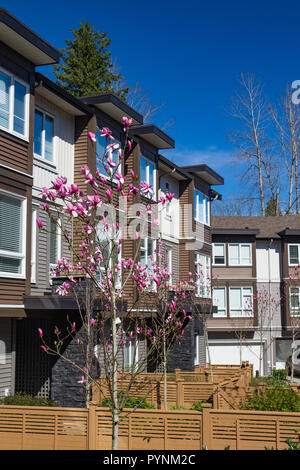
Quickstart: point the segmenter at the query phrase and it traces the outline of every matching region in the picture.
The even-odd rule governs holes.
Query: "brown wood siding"
[[[28,173],[29,167],[29,160],[28,156],[29,152],[29,146],[28,142],[18,138],[7,132],[0,130],[0,164],[6,165],[24,173]]]

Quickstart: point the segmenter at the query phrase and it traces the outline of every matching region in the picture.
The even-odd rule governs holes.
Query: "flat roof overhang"
[[[223,185],[224,183],[224,178],[222,177],[208,166],[209,165],[203,164],[199,164],[201,165],[183,166],[179,167],[186,172],[193,174],[197,176],[211,185]]]
[[[217,229],[213,227],[211,231],[213,235],[258,235],[260,231],[258,230],[260,229],[246,229],[248,228],[242,229],[235,229],[219,228]]]
[[[90,96],[80,97],[80,100],[84,103],[88,105],[92,105],[117,121],[121,123],[122,121],[122,117],[125,116],[131,118],[134,125],[143,123],[143,116],[135,110],[113,93],[104,93],[106,94],[96,95]]]
[[[300,236],[300,229],[292,229],[286,228],[286,229],[280,232],[277,233],[281,236]]]
[[[143,125],[131,127],[129,130],[129,135],[142,137],[144,140],[153,146],[157,149],[166,149],[175,147],[175,141],[169,136],[156,126],[153,123],[148,125]]]
[[[15,51],[37,66],[53,64],[58,63],[61,55],[59,51],[43,39],[3,8],[0,8],[0,41],[1,41]]]
[[[82,103],[79,99],[75,97],[53,82],[47,77],[39,73],[35,73],[36,81],[36,90],[37,94],[43,97],[67,112],[75,116],[88,115],[92,115],[93,111],[87,106]]]
[[[185,180],[191,180],[191,176],[186,173],[185,173],[175,164],[163,156],[162,155],[158,155],[158,164],[159,170],[161,170],[165,173],[159,176],[163,176],[168,174],[171,175],[176,179],[180,181]]]

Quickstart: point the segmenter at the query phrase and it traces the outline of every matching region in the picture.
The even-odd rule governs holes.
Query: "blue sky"
[[[300,44],[299,26],[300,20],[300,3],[294,0],[275,0],[211,1],[189,0],[182,2],[167,0],[147,2],[136,1],[122,2],[118,0],[90,2],[53,0],[48,4],[38,1],[3,0],[1,5],[58,49],[65,46],[65,40],[72,38],[71,28],[77,29],[79,22],[88,19],[95,29],[106,32],[112,41],[110,49],[129,85],[133,87],[138,81],[154,104],[164,105],[154,119],[156,124],[162,127],[171,120],[175,123],[165,130],[176,140],[176,149],[161,152],[168,158],[180,164],[206,163],[225,178],[225,185],[220,190],[226,199],[227,194],[239,192],[237,175],[241,169],[232,166],[233,149],[227,137],[234,124],[225,111],[236,86],[240,72],[252,72],[265,83],[265,90],[270,98],[274,99],[282,92],[287,84],[300,78],[299,64]],[[40,69],[42,73],[49,74],[51,70]]]

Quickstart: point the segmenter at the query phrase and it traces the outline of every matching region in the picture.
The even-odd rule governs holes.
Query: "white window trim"
[[[299,317],[300,315],[300,306],[299,309],[299,313],[292,313],[294,309],[292,308],[292,304],[291,300],[292,296],[298,296],[299,306],[300,304],[300,286],[292,286],[294,287],[290,287],[289,291],[290,309],[290,316],[293,317]],[[298,293],[296,293],[292,294],[291,290],[293,289],[298,289]]]
[[[0,277],[12,278],[19,279],[26,279],[26,243],[27,221],[27,201],[26,197],[21,196],[17,194],[1,189],[0,194],[3,194],[13,198],[21,200],[21,214],[22,222],[21,220],[22,228],[22,237],[21,242],[22,248],[21,252],[17,253],[10,252],[2,250],[0,250],[0,256],[7,257],[5,258],[20,259],[21,261],[21,273],[19,274],[16,273],[0,272]]]
[[[153,200],[154,202],[156,199],[156,167],[155,162],[148,158],[143,155],[141,155],[140,158],[140,165],[141,163],[141,159],[144,159],[146,162],[147,163],[146,168],[146,181],[149,185],[150,184],[150,180],[149,163],[153,165],[154,166],[153,177],[153,188],[152,186],[153,193],[152,195],[141,193],[143,196]],[[144,181],[140,181],[141,184]]]
[[[252,266],[252,244],[250,243],[228,243],[228,265],[231,266],[248,266],[246,267]],[[239,250],[239,262],[236,264],[232,264],[230,261],[230,246],[232,246],[233,245],[237,245]],[[250,263],[247,264],[241,263],[241,246],[250,246]]]
[[[30,94],[29,93],[29,84],[25,82],[17,76],[0,66],[0,71],[5,74],[11,78],[11,83],[9,89],[9,124],[8,129],[0,125],[0,129],[11,134],[28,142],[29,140],[29,98]],[[24,129],[24,134],[20,134],[13,129],[14,107],[14,86],[15,80],[26,88],[25,101]]]
[[[43,119],[42,140],[42,155],[36,154],[34,151],[34,158],[50,166],[56,167],[56,116],[53,114],[42,108],[38,106],[35,106],[34,114],[36,110],[37,111],[43,114]],[[52,160],[50,161],[45,158],[45,118],[46,116],[50,117],[53,121],[53,139],[52,156]],[[34,135],[33,137],[33,149],[34,147]]]
[[[229,314],[230,318],[252,318],[254,317],[253,304],[253,290],[252,286],[230,286],[229,289]],[[242,299],[242,303],[241,308],[237,309],[232,309],[231,306],[231,302],[230,291],[233,289],[241,289]],[[244,309],[244,297],[249,297],[249,295],[250,295],[252,300],[252,304],[251,308]],[[243,314],[239,316],[231,315],[231,311],[235,311],[233,310],[241,310],[242,312],[247,311],[251,311],[251,315],[243,315]],[[251,289],[251,294],[246,294],[243,293],[244,289]]]
[[[201,285],[201,278],[196,277],[195,286],[196,284],[196,296],[202,298],[211,298],[211,260],[209,255],[201,253],[195,253],[195,271],[198,272],[199,265],[201,256],[205,258],[205,265],[202,265],[202,275],[203,273],[205,284],[204,282],[203,287],[208,295],[201,295],[200,291]],[[207,277],[207,271],[209,268],[209,280]],[[208,259],[208,264],[207,262]]]
[[[215,266],[226,266],[226,243],[213,243],[212,246],[212,265]],[[214,249],[215,245],[223,245],[224,249],[224,263],[215,263],[214,260],[215,260]]]
[[[145,251],[145,265],[147,265],[149,269],[149,259],[152,263],[156,262],[156,255],[155,251],[157,246],[156,241],[156,239],[150,237],[146,237],[142,240],[145,240],[145,247],[142,247],[142,244],[140,244],[140,253],[142,249],[143,250]],[[150,260],[150,256],[152,256],[152,255],[149,255],[149,249],[148,247],[149,243],[149,239],[151,239],[153,243],[153,255],[153,260]],[[154,291],[156,290],[156,284],[154,280],[152,281],[151,290]],[[150,274],[152,273],[147,273]]]
[[[131,365],[126,366],[125,363],[125,350],[124,353],[124,369],[128,368],[128,371],[132,371],[132,367],[133,365],[135,366],[134,369],[136,370],[138,365],[139,349],[139,344],[138,340],[127,338],[126,342],[130,342],[131,344],[129,345],[128,343],[127,347],[129,347],[129,354],[130,358],[129,359],[129,364]],[[135,342],[135,345],[133,345],[133,342]],[[135,356],[134,358],[134,354],[135,352]],[[126,346],[125,344],[124,349]]]
[[[288,244],[288,260],[289,266],[298,266],[300,262],[300,248],[300,244],[294,243],[290,243],[292,244]],[[298,248],[298,260],[299,262],[297,263],[291,263],[290,260],[290,247],[293,246],[297,246]]]
[[[61,228],[60,226],[56,224],[56,228],[57,232],[56,234],[57,242],[57,252],[56,257],[58,261],[61,257],[62,249],[61,245],[62,243],[62,233]],[[57,264],[58,263],[53,263],[49,262],[49,281],[51,285],[52,283],[53,276],[51,274],[51,270],[56,268]],[[48,242],[50,246],[50,238],[52,234],[49,230],[49,240]],[[50,229],[51,231],[51,219],[49,219]],[[58,217],[58,221],[60,221],[60,217]],[[50,248],[49,250],[49,256],[50,254]]]
[[[31,242],[31,283],[34,284],[36,283],[36,237],[37,231],[36,227],[37,223],[36,224],[37,214],[37,208],[33,207],[32,212],[32,221]]]
[[[199,365],[200,363],[199,346],[199,341],[200,335],[196,334],[194,336],[194,348],[195,348],[194,352],[196,352],[196,355],[194,355],[194,365]]]
[[[198,222],[204,224],[202,225],[210,226],[210,201],[208,195],[206,195],[197,189],[194,189],[194,202],[196,198],[196,203],[194,209],[194,219]],[[204,202],[205,200],[203,207],[203,220],[200,218],[199,213],[199,197],[200,193],[203,197]]]
[[[118,289],[122,288],[121,287],[121,283],[120,276],[122,276],[121,259],[122,261],[122,245],[121,248],[119,252],[118,253],[118,258],[117,262],[120,268],[119,273],[116,280],[116,284],[115,288]],[[100,264],[99,268],[99,272],[101,272],[105,271],[105,270],[104,266],[103,269]],[[111,264],[112,260],[110,256],[109,263],[109,264],[108,268],[111,269]],[[102,226],[103,228],[103,224],[100,222],[99,221],[98,228]],[[109,240],[109,245],[110,245],[109,249],[111,253],[111,240]],[[102,241],[100,240],[97,235],[97,241],[100,242]],[[119,238],[122,238],[122,236],[123,235],[119,234]]]
[[[119,164],[116,171],[115,169],[114,171],[121,173],[122,162],[120,158],[118,156],[119,160]],[[107,179],[111,178],[110,177],[108,173],[105,174],[100,172],[100,167],[99,170],[99,174],[100,178],[101,176]],[[114,140],[109,143],[112,144],[119,144],[121,148],[121,142],[119,139],[115,138],[114,139]],[[96,170],[98,167],[98,156],[96,153]],[[103,137],[100,137],[98,133],[96,133],[96,140],[98,136],[104,140],[107,140]],[[118,182],[117,178],[113,178],[112,181],[116,183]],[[103,157],[105,163],[105,158],[103,154],[101,157],[102,158]],[[114,151],[114,155],[116,155],[116,153],[118,152]],[[106,165],[101,161],[104,167]],[[105,152],[106,150],[106,149],[107,145],[105,148]]]
[[[225,310],[225,314],[223,315],[221,315],[213,313],[213,318],[227,318],[228,314],[227,309],[227,291],[226,286],[220,286],[222,285],[215,287],[214,286],[213,291],[212,298],[214,298],[214,290],[217,289],[223,289],[225,294],[224,296],[225,302],[224,308]]]

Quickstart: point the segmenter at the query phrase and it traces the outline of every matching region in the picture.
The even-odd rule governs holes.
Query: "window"
[[[252,264],[251,248],[251,244],[229,244],[229,249],[228,247],[229,255],[229,265],[248,265],[248,266]]]
[[[140,262],[142,266],[146,266],[148,267],[147,271],[149,277],[152,273],[152,266],[155,259],[155,253],[154,251],[156,247],[156,243],[155,240],[148,237],[141,239],[140,250]],[[151,285],[152,289],[155,289],[156,284],[153,280]]]
[[[135,369],[137,365],[138,361],[138,343],[134,340],[130,339],[132,340],[127,340],[125,345],[124,346],[124,371],[127,372],[132,371],[133,367]]]
[[[25,277],[25,258],[26,236],[26,199],[6,192],[0,192],[0,275],[4,275],[7,277]]]
[[[199,335],[195,334],[194,337],[194,365],[199,365],[200,360],[199,359]]]
[[[56,267],[58,259],[60,259],[61,255],[61,234],[59,224],[58,226],[59,220],[58,222],[54,221],[51,217],[50,222],[50,235],[49,233],[50,241],[50,269]]]
[[[54,146],[53,144],[54,140],[54,118],[42,111],[35,109],[34,134],[34,153],[35,155],[48,161],[49,162],[53,162]]]
[[[252,317],[253,315],[252,287],[230,287],[229,292],[230,314],[231,317]]]
[[[104,231],[103,224],[99,223],[98,225],[96,242],[97,246],[100,246],[101,252],[103,259],[99,264],[99,270],[97,273],[96,278],[100,283],[102,278],[106,279],[106,271],[112,268],[112,258],[111,254],[112,248],[112,243],[109,231]],[[116,242],[114,249],[114,263],[117,270],[118,271],[115,280],[117,289],[120,288],[120,274],[118,269],[121,265],[121,250],[118,254],[118,245]]]
[[[213,249],[213,264],[216,265],[224,265],[226,264],[225,245],[225,244],[218,243],[214,243],[212,247]]]
[[[172,249],[170,246],[166,246],[162,249],[165,250],[164,253],[165,258],[164,260],[164,264],[167,270],[170,275],[169,280],[169,285],[173,284],[172,283]]]
[[[11,74],[3,71],[3,69],[0,69],[0,127],[19,136],[28,137],[28,130],[29,86]]]
[[[213,290],[213,305],[217,307],[217,312],[213,313],[213,317],[225,317],[227,316],[226,297],[226,288],[224,287],[215,287]]]
[[[35,283],[36,281],[36,228],[37,224],[36,223],[37,213],[37,209],[33,209],[32,212],[32,221],[31,242],[31,283]]]
[[[210,215],[209,198],[198,190],[194,190],[194,216],[195,220],[204,224],[209,225],[210,223]]]
[[[100,175],[104,176],[107,178],[111,178],[111,167],[106,163],[107,155],[105,154],[106,146],[106,141],[105,137],[101,137],[98,131],[96,134],[96,160],[97,168],[99,171]],[[121,164],[118,151],[115,151],[110,153],[112,160],[116,165],[114,168],[112,168],[113,173],[117,173],[121,171]],[[121,145],[119,141],[115,139],[109,143]]]
[[[300,262],[299,258],[300,248],[300,244],[290,244],[289,247],[289,265],[292,266],[298,265]]]
[[[299,316],[300,314],[300,287],[293,287],[291,288],[290,289],[290,315],[293,316]]]
[[[195,264],[196,282],[195,280],[196,286],[196,295],[199,297],[211,298],[211,289],[210,260],[210,256],[204,255],[197,253],[195,256]]]
[[[145,191],[144,192],[147,197],[154,197],[155,195],[155,167],[154,163],[147,159],[143,157],[140,157],[140,183],[146,182],[149,186],[150,185],[153,192],[149,192]]]

